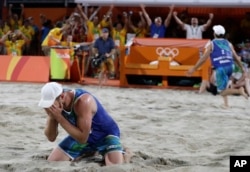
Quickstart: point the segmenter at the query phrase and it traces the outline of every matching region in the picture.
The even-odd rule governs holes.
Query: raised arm
[[[139,11],[139,14],[141,22],[143,26],[144,28],[146,24],[146,23],[145,19],[144,19],[142,11]]]
[[[145,9],[145,5],[142,4],[141,6],[142,12],[144,16],[146,19],[148,26],[151,26],[152,22],[152,21],[149,16]]]
[[[77,9],[81,16],[85,21],[88,21],[89,20],[86,14],[83,12],[81,4],[77,4]]]
[[[10,18],[13,18],[12,14],[12,10],[13,4],[9,4],[9,7],[8,14]]]
[[[124,20],[124,27],[123,27],[126,31],[128,28],[128,14],[126,12],[123,14]]]
[[[170,5],[170,10],[167,17],[164,22],[165,27],[168,27],[171,20],[172,15],[173,13],[174,5],[172,5],[171,7]]]
[[[110,28],[110,32],[111,34],[114,27],[113,26],[112,17],[110,17],[106,20],[108,20]]]
[[[175,10],[173,13],[173,16],[175,20],[177,23],[178,24],[183,28],[184,28],[185,23],[180,20],[177,15],[177,13]]]
[[[131,13],[128,17],[128,26],[134,31],[136,28],[133,24],[131,20],[132,15]]]
[[[21,36],[21,37],[26,43],[30,41],[23,33],[22,31],[18,30],[16,30],[16,34],[20,36]]]
[[[40,17],[40,23],[43,25],[46,21],[47,23],[47,19],[45,15],[41,13],[40,13],[39,17],[40,15],[39,19]]]
[[[203,25],[205,31],[211,24],[214,16],[214,14],[213,13],[209,13],[209,19],[206,21],[208,22]]]
[[[4,34],[0,40],[0,43],[3,44],[4,44],[4,43],[8,38],[8,37],[12,32],[13,31],[8,31],[5,35]]]
[[[20,4],[21,9],[20,18],[22,21],[24,18],[24,5],[22,4]]]
[[[92,20],[97,14],[101,8],[102,7],[98,7],[89,18],[89,20]]]
[[[107,21],[108,20],[111,18],[112,12],[112,11],[114,7],[112,4],[109,9],[104,16],[103,20]]]

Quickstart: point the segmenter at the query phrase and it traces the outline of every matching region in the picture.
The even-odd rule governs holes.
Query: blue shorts
[[[120,138],[116,136],[112,135],[108,135],[102,140],[95,144],[91,144],[87,143],[83,144],[78,143],[77,141],[70,136],[68,136],[60,142],[58,146],[63,151],[73,160],[85,154],[96,152],[98,152],[102,155],[104,156],[106,153],[114,151],[118,151],[123,152],[123,150],[122,146],[120,142]]]
[[[228,85],[229,80],[233,72],[233,70],[234,66],[232,65],[228,66],[226,66],[217,68],[215,69],[216,71],[216,84],[218,92],[220,92],[226,89]]]

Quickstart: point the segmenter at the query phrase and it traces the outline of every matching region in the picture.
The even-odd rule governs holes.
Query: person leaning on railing
[[[43,51],[45,56],[49,56],[50,54],[50,47],[53,46],[57,46],[61,45],[61,41],[64,31],[65,33],[70,26],[70,23],[63,24],[62,22],[57,22],[56,27],[54,29],[50,30],[50,31],[42,43],[42,51]]]

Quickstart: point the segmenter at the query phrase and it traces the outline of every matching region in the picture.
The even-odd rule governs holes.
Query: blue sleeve
[[[150,37],[153,37],[154,36],[155,28],[155,24],[153,23],[151,23],[150,28]]]
[[[153,30],[155,25],[153,24],[155,23],[151,23],[150,28],[150,30]]]

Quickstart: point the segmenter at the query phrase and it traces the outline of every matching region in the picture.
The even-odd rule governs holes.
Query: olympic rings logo
[[[179,55],[179,50],[176,48],[169,48],[165,47],[167,48],[159,47],[156,49],[156,54],[160,56],[166,56],[173,57],[173,58]]]

